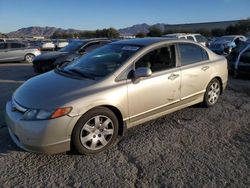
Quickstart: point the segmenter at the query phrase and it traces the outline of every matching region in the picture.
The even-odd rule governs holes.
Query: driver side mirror
[[[139,78],[148,77],[152,75],[152,72],[150,68],[146,67],[140,67],[136,69],[135,70],[133,74],[133,78],[135,81],[141,79]]]

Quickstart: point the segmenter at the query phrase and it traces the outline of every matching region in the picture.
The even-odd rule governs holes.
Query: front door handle
[[[210,68],[209,67],[209,66],[205,66],[201,68],[201,70],[205,71]]]
[[[172,73],[168,78],[169,80],[173,80],[180,76],[179,74],[174,74]]]

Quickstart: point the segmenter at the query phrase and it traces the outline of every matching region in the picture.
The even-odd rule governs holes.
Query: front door
[[[172,45],[161,47],[149,52],[138,60],[134,65],[134,70],[140,67],[146,67],[152,69],[152,75],[149,77],[143,78],[138,82],[129,81],[128,86],[128,96],[129,110],[130,122],[132,123],[140,120],[147,119],[156,114],[160,113],[164,110],[166,106],[179,100],[180,100],[180,90],[181,76],[179,68],[176,65],[176,60],[175,47],[176,46]]]

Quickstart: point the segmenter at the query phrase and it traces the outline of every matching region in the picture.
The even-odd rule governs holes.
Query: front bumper
[[[77,120],[73,117],[65,116],[59,118],[47,120],[28,121],[22,120],[23,114],[18,111],[12,111],[12,106],[10,101],[6,105],[5,119],[8,126],[9,133],[12,139],[16,144],[16,145],[25,150],[40,153],[52,154],[57,153],[65,152],[70,150],[70,143],[71,131]]]

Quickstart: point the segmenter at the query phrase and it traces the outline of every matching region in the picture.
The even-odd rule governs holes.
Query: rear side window
[[[10,43],[10,48],[21,48],[25,47],[25,45],[20,43]]]
[[[208,56],[207,52],[202,48],[194,44],[190,44],[184,43],[182,44],[178,44],[180,59],[182,65],[187,65],[198,62],[204,61],[209,59]]]
[[[7,49],[7,44],[5,43],[0,43],[0,50],[5,49]]]
[[[207,42],[207,40],[204,36],[200,35],[195,35],[195,37],[198,43],[199,42]]]
[[[190,40],[194,41],[194,38],[191,36],[187,36],[187,39]]]

